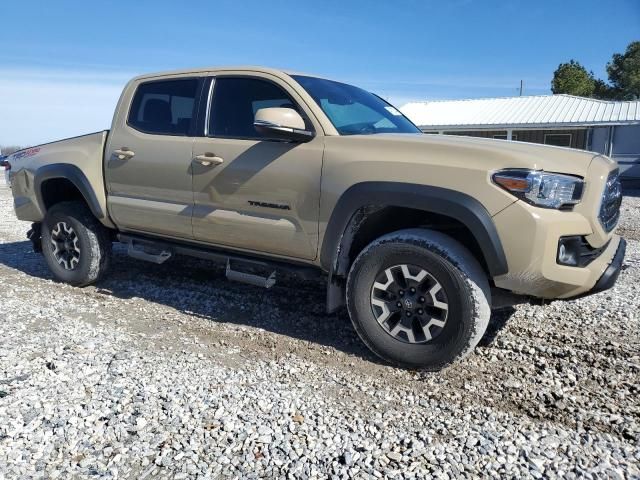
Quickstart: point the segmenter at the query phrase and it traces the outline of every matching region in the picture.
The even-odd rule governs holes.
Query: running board
[[[217,248],[191,244],[187,242],[180,242],[134,234],[117,233],[117,240],[128,245],[134,244],[132,257],[161,263],[173,255],[185,255],[215,262],[227,266],[230,273],[227,278],[267,288],[272,287],[276,279],[274,272],[289,274],[308,280],[316,280],[321,278],[321,271],[316,267],[306,265],[247,255]],[[160,252],[160,258],[148,252]],[[244,273],[251,270],[252,273]],[[260,275],[254,273],[259,271]],[[150,256],[154,260],[149,260]],[[238,271],[239,267],[243,271]]]
[[[269,275],[265,277],[252,273],[247,273],[232,269],[231,261],[227,259],[226,270],[226,277],[228,280],[235,281],[252,285],[268,289],[275,285],[276,281],[276,270],[272,271]]]
[[[144,250],[144,246],[140,245],[136,246],[133,239],[128,242],[127,254],[131,257],[140,260],[151,262],[157,264],[162,264],[172,256],[171,252],[167,250],[163,250],[158,253],[150,253]]]

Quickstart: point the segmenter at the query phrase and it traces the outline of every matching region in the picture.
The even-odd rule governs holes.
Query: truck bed
[[[10,178],[13,191],[16,215],[20,220],[39,222],[43,220],[47,195],[42,193],[44,187],[54,188],[55,182],[71,181],[85,198],[97,218],[107,226],[113,226],[107,215],[106,198],[103,171],[103,159],[108,130],[107,130],[40,145],[16,152],[7,159],[11,166]]]

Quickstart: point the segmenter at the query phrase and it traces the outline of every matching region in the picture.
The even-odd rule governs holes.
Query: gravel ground
[[[0,478],[402,478],[505,477],[628,478],[640,476],[640,336],[638,332],[640,297],[640,197],[626,197],[620,230],[629,240],[624,269],[614,290],[580,300],[540,306],[526,305],[494,314],[489,330],[473,356],[437,375],[408,371],[380,364],[361,344],[345,315],[325,316],[322,284],[286,279],[269,291],[227,282],[220,267],[182,257],[159,266],[130,259],[117,247],[111,274],[96,286],[80,289],[53,282],[40,255],[34,254],[24,236],[28,225],[14,219],[8,188],[0,187],[0,372]]]

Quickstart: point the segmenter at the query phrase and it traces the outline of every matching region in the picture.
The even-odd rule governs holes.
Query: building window
[[[552,134],[544,134],[544,144],[551,145],[563,147],[571,147],[572,134],[568,133],[556,133]]]
[[[497,135],[493,135],[493,139],[496,139],[507,140],[507,135],[505,134],[495,134]],[[513,141],[517,141],[517,134],[512,134],[512,139]]]

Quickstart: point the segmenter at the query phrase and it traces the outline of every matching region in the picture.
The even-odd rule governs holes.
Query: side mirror
[[[298,112],[290,108],[271,107],[260,109],[256,112],[254,120],[254,127],[259,133],[268,137],[300,142],[306,142],[311,140],[314,136],[314,132],[306,130],[305,122]]]

